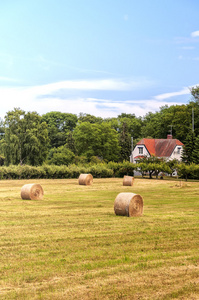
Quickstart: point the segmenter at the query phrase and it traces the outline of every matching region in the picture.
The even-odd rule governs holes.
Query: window
[[[139,154],[143,154],[143,147],[138,147],[139,151]]]
[[[180,154],[181,147],[177,147],[177,154]]]

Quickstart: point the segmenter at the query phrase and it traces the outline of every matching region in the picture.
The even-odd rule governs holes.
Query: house
[[[155,156],[159,158],[162,158],[168,161],[169,160],[176,159],[180,161],[181,161],[181,158],[184,144],[177,139],[173,139],[172,136],[173,135],[169,135],[168,134],[167,139],[150,139],[144,138],[137,143],[130,157],[130,161],[134,163],[138,162],[140,158],[145,157]]]

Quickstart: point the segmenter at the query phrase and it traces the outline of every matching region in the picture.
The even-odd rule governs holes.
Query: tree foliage
[[[157,179],[160,172],[164,172],[170,174],[171,174],[172,171],[168,164],[162,159],[159,158],[154,156],[150,156],[152,157],[142,157],[137,165],[138,170],[141,172],[142,176],[144,176],[146,172],[148,174],[150,179],[152,178],[152,175],[155,175]]]
[[[103,121],[104,120],[100,117],[97,117],[93,115],[85,113],[80,113],[78,118],[78,122],[88,122],[92,124],[98,123],[102,123]]]
[[[192,87],[190,90],[191,94],[193,97],[195,101],[199,103],[199,86],[195,86],[197,87]]]
[[[64,146],[59,146],[61,147],[51,149],[49,153],[48,160],[47,162],[50,164],[59,165],[68,165],[73,163],[75,156],[75,155],[72,151],[67,148],[67,145],[62,145]]]
[[[196,139],[195,134],[192,130],[191,128],[190,128],[186,136],[186,138],[184,144],[182,157],[182,161],[188,164],[192,163],[193,161],[193,152],[195,147],[195,143]]]
[[[77,151],[78,155],[86,156],[89,160],[92,156],[96,156],[104,160],[111,161],[109,160],[117,161],[119,158],[119,154],[120,148],[118,138],[118,132],[112,129],[110,125],[106,123],[97,124],[93,124],[88,122],[84,122],[75,127],[74,134],[75,144]]]
[[[48,132],[50,140],[50,148],[58,147],[65,144],[66,142],[68,133],[74,130],[75,127],[78,119],[76,115],[68,113],[62,113],[57,111],[53,111],[45,114],[42,117],[42,122],[46,122],[48,126]]]
[[[5,158],[5,162],[7,165],[12,164],[22,164],[24,163],[32,165],[39,165],[43,163],[47,156],[48,152],[48,145],[49,141],[47,127],[46,123],[41,121],[41,117],[35,112],[26,112],[16,107],[13,111],[8,112],[5,118],[5,138],[1,142],[4,153]]]
[[[122,161],[127,160],[128,162],[131,152],[131,137],[128,131],[128,128],[126,123],[125,121],[122,125],[122,131],[120,133],[119,138],[120,152],[120,160]]]

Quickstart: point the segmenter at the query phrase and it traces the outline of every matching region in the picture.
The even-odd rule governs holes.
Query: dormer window
[[[177,147],[177,154],[180,154],[181,147]]]
[[[143,154],[143,147],[138,147],[139,153],[139,154]]]

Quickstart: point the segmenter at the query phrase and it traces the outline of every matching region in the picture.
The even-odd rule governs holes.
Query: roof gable
[[[143,139],[136,144],[139,145],[144,145],[148,151],[150,155],[153,155],[159,157],[170,157],[176,146],[183,146],[183,143],[176,139],[147,139],[145,138]]]
[[[155,139],[147,139],[145,138],[143,139],[136,144],[139,145],[144,145],[149,153],[151,155],[155,155]]]

